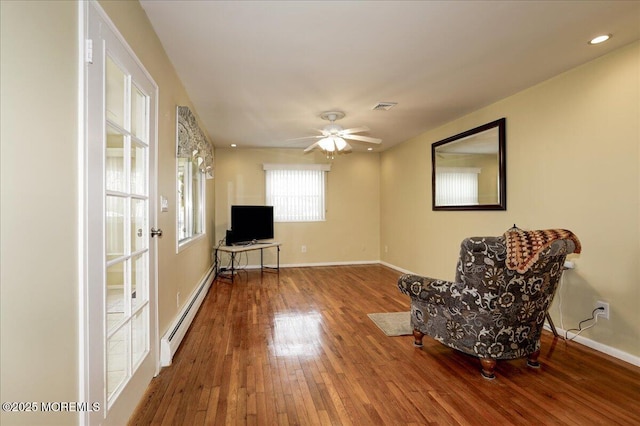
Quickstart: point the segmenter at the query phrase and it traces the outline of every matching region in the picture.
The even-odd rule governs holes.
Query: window
[[[290,165],[264,164],[266,187],[266,204],[274,207],[274,222],[302,222],[325,221],[325,172],[330,171],[330,165]]]
[[[436,171],[437,176],[436,185],[436,205],[441,206],[472,205],[478,204],[478,175],[481,169],[473,168],[438,167]]]
[[[195,117],[187,106],[177,106],[177,225],[178,249],[203,235],[205,231],[205,186],[206,178],[212,176],[213,168],[213,149],[198,125]]]
[[[180,243],[185,242],[193,237],[203,233],[203,222],[204,210],[203,206],[204,194],[204,184],[205,180],[203,175],[200,171],[198,162],[202,160],[197,158],[178,158],[178,238]]]

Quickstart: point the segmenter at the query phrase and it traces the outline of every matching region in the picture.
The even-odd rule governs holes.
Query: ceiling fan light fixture
[[[328,158],[333,159],[338,154],[352,151],[352,147],[346,140],[353,140],[361,142],[380,144],[383,140],[356,134],[362,132],[368,132],[369,128],[365,126],[344,129],[339,125],[335,124],[335,120],[344,119],[345,113],[338,111],[329,111],[319,114],[322,119],[330,121],[330,124],[324,126],[322,130],[317,130],[322,134],[317,136],[310,136],[296,139],[303,139],[312,138],[318,141],[307,147],[304,151],[306,153],[318,148],[324,152]]]
[[[329,152],[340,151],[344,150],[346,148],[347,144],[345,140],[339,137],[335,136],[329,136],[318,141],[318,144],[322,150]]]
[[[339,137],[333,137],[333,141],[338,151],[341,151],[345,149],[347,145],[346,141],[343,139]]]
[[[329,152],[331,152],[335,150],[335,145],[333,140],[329,137],[321,139],[318,142],[318,144],[322,150]]]

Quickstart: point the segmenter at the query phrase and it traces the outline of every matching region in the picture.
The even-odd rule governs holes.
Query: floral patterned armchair
[[[580,250],[580,242],[569,230],[522,231],[514,227],[502,236],[466,238],[462,243],[454,282],[408,274],[400,277],[398,283],[399,290],[411,297],[411,322],[416,346],[422,347],[422,339],[425,334],[452,348],[479,358],[482,367],[481,371],[484,378],[493,379],[497,360],[527,357],[527,364],[532,367],[539,367],[540,335],[562,273],[566,255]]]

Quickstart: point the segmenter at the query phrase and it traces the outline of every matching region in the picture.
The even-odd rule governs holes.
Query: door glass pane
[[[106,303],[107,325],[107,330],[110,332],[122,321],[125,315],[124,297],[125,287],[125,261],[109,266],[106,271]]]
[[[106,118],[119,126],[125,129],[125,112],[126,86],[127,79],[126,76],[114,61],[107,55],[106,62],[106,91],[105,95],[106,103]]]
[[[147,323],[148,309],[146,308],[133,317],[131,325],[132,333],[132,364],[135,368],[142,359],[148,348],[148,340],[146,331],[148,327]]]
[[[131,251],[134,252],[147,248],[148,235],[147,214],[147,201],[139,199],[132,199],[131,204]]]
[[[147,98],[137,87],[133,86],[132,88],[131,107],[131,133],[135,136],[143,141],[147,142]]]
[[[128,327],[124,326],[113,335],[107,339],[107,398],[111,398],[111,397],[118,387],[125,379],[127,375],[127,370],[126,366],[127,358],[127,344],[128,340],[127,331]]]
[[[136,309],[144,303],[147,299],[147,290],[146,286],[148,278],[147,273],[147,258],[148,254],[145,253],[138,256],[133,256],[131,264],[131,295],[132,311]]]
[[[107,126],[106,149],[106,161],[105,165],[106,173],[106,189],[109,190],[122,192],[125,191],[126,185],[124,154],[124,149],[125,139],[123,135],[117,132],[114,128]]]
[[[124,255],[125,251],[125,198],[114,196],[106,196],[106,215],[105,219],[106,231],[106,257],[108,261]]]
[[[132,141],[131,152],[131,191],[133,194],[146,195],[146,155],[147,151],[145,147]]]

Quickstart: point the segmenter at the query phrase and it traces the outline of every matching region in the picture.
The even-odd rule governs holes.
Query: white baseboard
[[[569,332],[566,339],[572,339],[572,341],[583,345],[633,365],[640,367],[640,357],[633,355],[612,347],[605,345],[601,343],[576,334]],[[567,331],[556,327],[557,332],[561,336],[565,336]],[[549,324],[545,322],[545,329],[551,331]]]
[[[291,264],[281,265],[281,267],[287,268],[304,267],[314,267],[337,266],[362,265],[380,264],[380,260],[371,260],[369,261],[356,261],[334,262],[325,262],[309,263]]]
[[[415,276],[415,273],[413,272],[389,263],[382,261],[379,262],[379,263],[385,266],[398,271],[404,274],[414,274]]]
[[[334,262],[301,263],[295,264],[281,264],[279,268],[315,267],[334,266],[364,265],[378,264],[382,263],[378,260],[371,260],[369,261],[356,261]],[[241,270],[246,269],[248,270],[261,269],[260,264],[254,264],[250,265],[247,265],[240,268],[236,268],[236,270]],[[277,265],[271,264],[265,264],[265,268],[267,267],[272,268]]]
[[[203,280],[198,284],[181,310],[175,320],[162,338],[160,344],[160,363],[162,368],[171,365],[173,357],[200,307],[213,281],[213,267],[211,267],[205,275]]]

